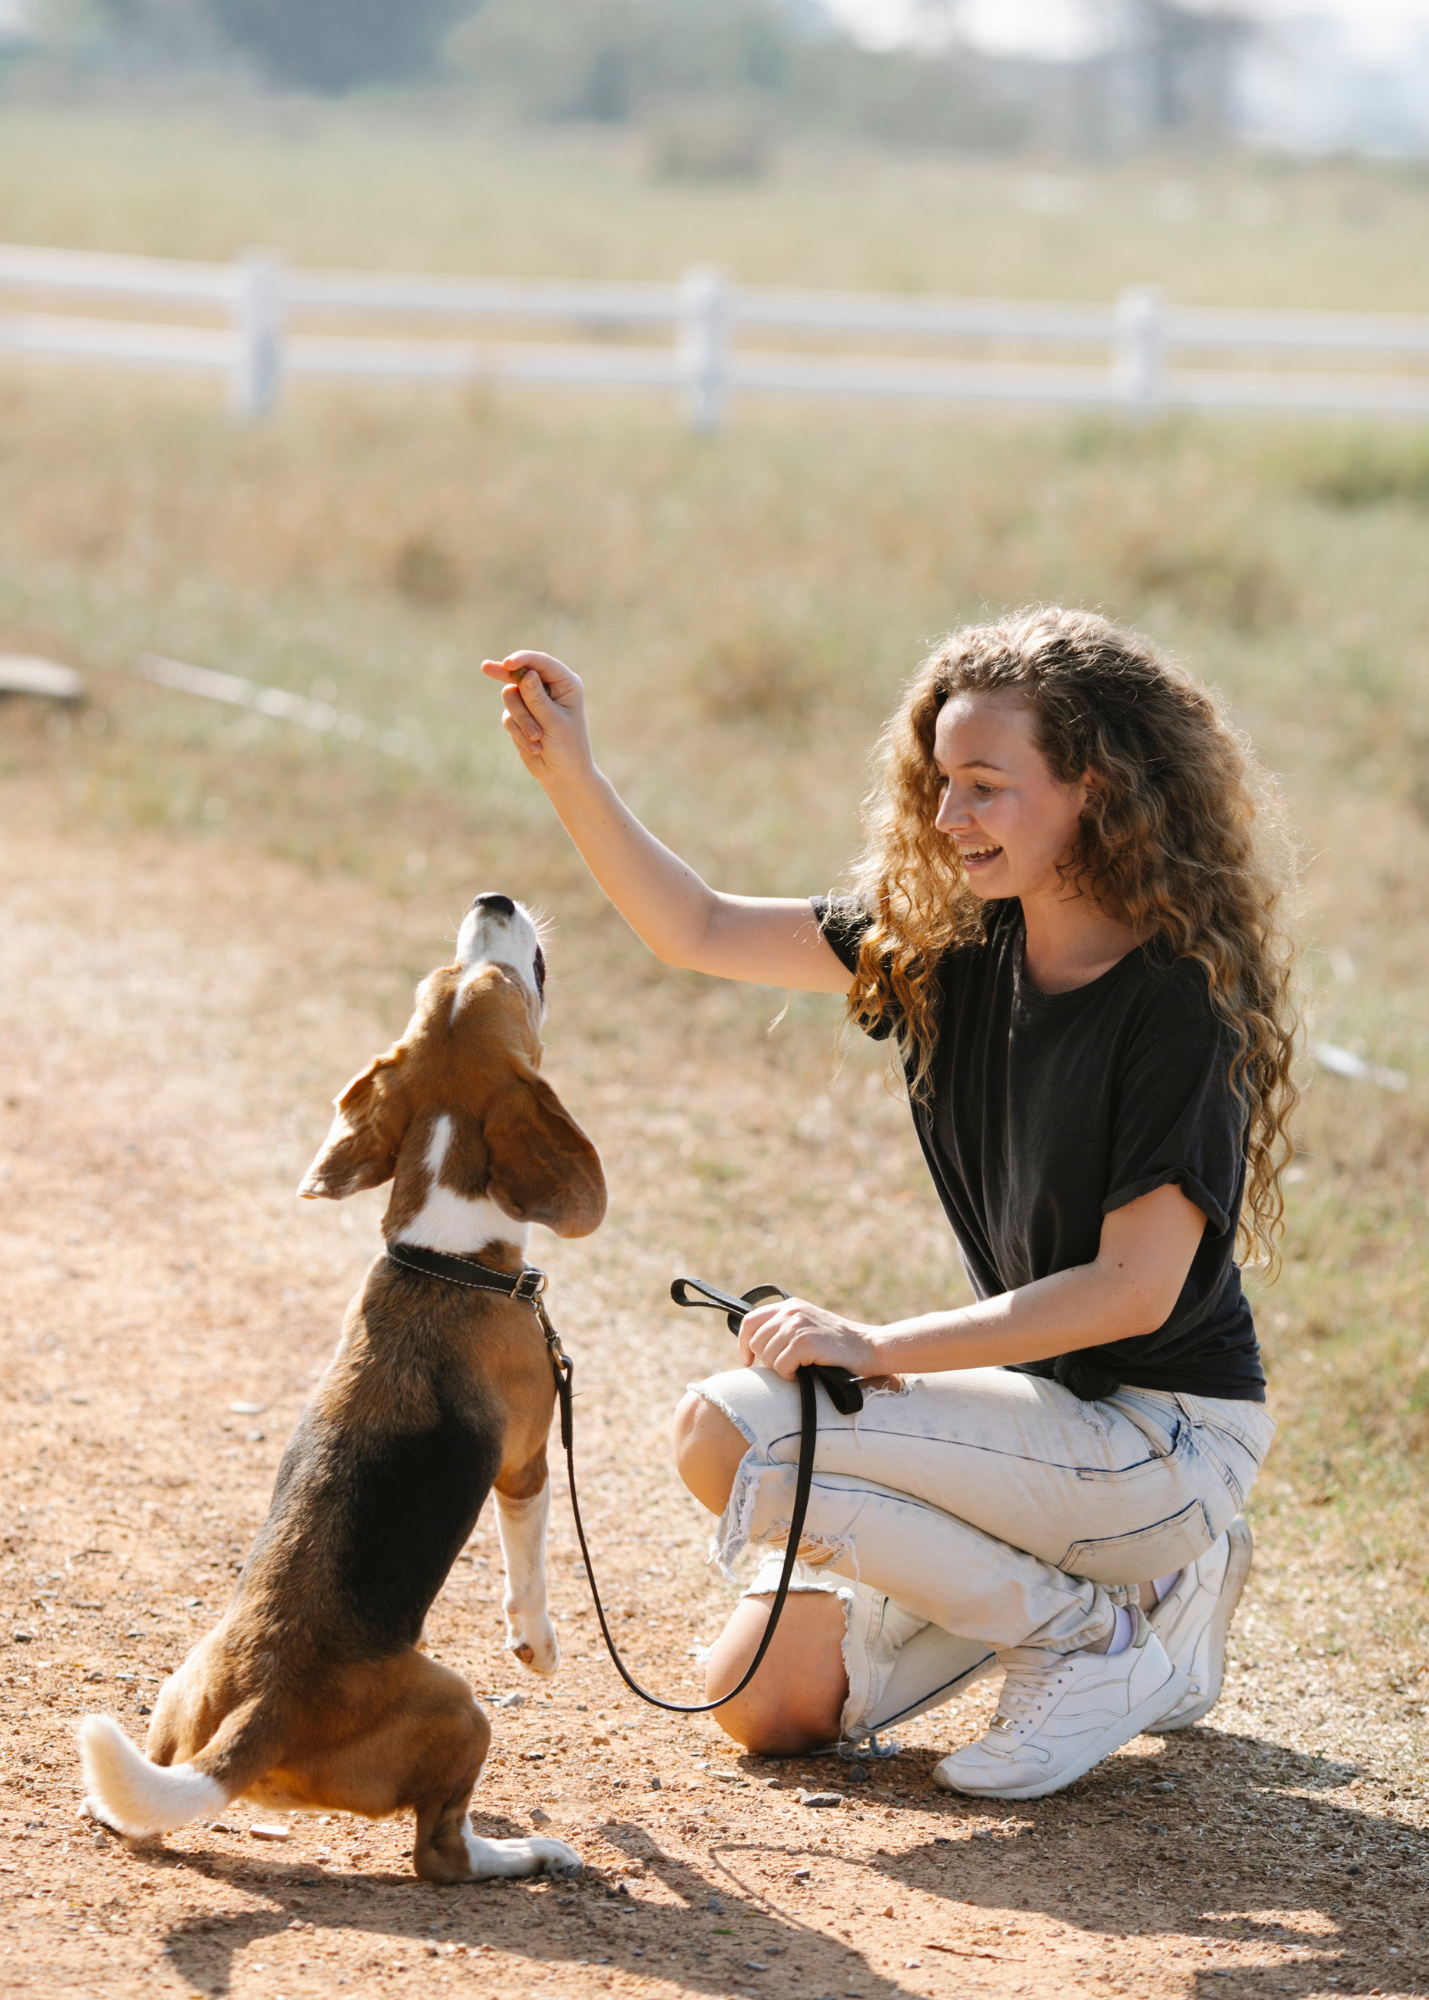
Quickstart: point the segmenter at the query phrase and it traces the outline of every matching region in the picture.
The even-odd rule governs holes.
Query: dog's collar
[[[527,1266],[517,1275],[499,1271],[485,1265],[412,1244],[393,1242],[386,1244],[386,1258],[401,1267],[465,1289],[488,1292],[534,1304],[546,1289],[547,1274],[537,1267]]]

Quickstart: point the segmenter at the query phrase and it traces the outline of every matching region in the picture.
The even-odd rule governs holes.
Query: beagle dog
[[[407,1268],[383,1252],[349,1306],[338,1348],[282,1458],[270,1506],[224,1617],[161,1688],[142,1754],[109,1716],[86,1716],[78,1734],[90,1817],[132,1837],[165,1832],[244,1797],[263,1807],[382,1816],[415,1810],[415,1873],[437,1883],[580,1869],[579,1856],[556,1839],[484,1840],[472,1834],[467,1807],[490,1746],[490,1723],[463,1678],[421,1651],[424,1619],[493,1486],[506,1574],[507,1645],[533,1673],[553,1674],[560,1659],[545,1597],[546,1445],[555,1397],[552,1361],[530,1303]],[[605,1215],[606,1189],[598,1153],[539,1074],[545,964],[532,918],[508,896],[478,895],[460,929],[456,960],[423,981],[404,1037],[346,1086],[327,1137],[298,1192],[334,1200],[392,1181],[383,1237],[516,1277],[533,1221],[573,1238],[593,1231]]]

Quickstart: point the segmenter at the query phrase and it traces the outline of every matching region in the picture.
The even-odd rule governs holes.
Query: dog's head
[[[600,1161],[591,1143],[538,1073],[545,967],[536,926],[524,908],[505,895],[477,895],[459,931],[456,963],[433,971],[417,990],[415,1011],[400,1041],[352,1080],[338,1099],[333,1126],[298,1191],[305,1198],[339,1199],[396,1178],[386,1222],[389,1229],[419,1207],[434,1180],[465,1201],[489,1200],[518,1225],[538,1221],[563,1236],[584,1236],[600,1225],[607,1196]]]

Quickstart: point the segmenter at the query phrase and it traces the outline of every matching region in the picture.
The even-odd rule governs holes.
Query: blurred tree
[[[133,78],[220,71],[233,59],[206,0],[29,0],[22,17],[29,50],[83,72],[99,71]]]
[[[232,44],[252,56],[272,82],[336,95],[364,84],[417,81],[435,71],[444,35],[480,0],[210,0],[215,17]]]
[[[911,144],[986,149],[1018,144],[1028,131],[1028,114],[1004,100],[991,70],[955,40],[956,0],[925,0],[926,48],[870,52],[840,32],[816,0],[487,0],[487,4],[451,36],[446,53],[479,93],[535,119],[585,119],[621,124],[637,117],[653,126],[656,155],[672,171],[694,172],[703,157],[713,172],[753,171],[762,151],[761,124],[800,122]]]
[[[911,49],[867,50],[842,37],[809,42],[798,51],[791,78],[791,95],[801,122],[832,130],[853,131],[893,144],[982,152],[1012,149],[1028,139],[1033,121],[1029,109],[1013,100],[1002,85],[999,65],[954,42],[925,52]]]
[[[26,0],[33,48],[73,69],[134,77],[199,73],[239,81],[245,69],[282,88],[337,95],[366,85],[462,79],[475,96],[527,119],[642,123],[656,172],[714,178],[759,173],[766,161],[772,135],[794,124],[912,145],[984,150],[1015,146],[1025,137],[1033,117],[997,69],[971,52],[955,37],[960,0],[920,0],[921,46],[877,52],[861,47],[839,28],[822,0]]]
[[[786,83],[793,30],[781,0],[488,0],[485,6],[450,38],[448,55],[482,93],[503,100],[528,117],[625,122],[649,99],[671,93],[777,91]]]

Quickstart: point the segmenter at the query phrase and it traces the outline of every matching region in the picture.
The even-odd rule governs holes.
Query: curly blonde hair
[[[865,847],[855,870],[855,887],[873,922],[863,938],[848,1005],[849,1020],[864,1026],[892,1013],[913,1098],[927,1097],[936,1048],[935,975],[943,954],[984,940],[983,907],[968,885],[955,843],[934,827],[943,782],[932,755],[938,712],[953,694],[1015,692],[1036,714],[1037,746],[1059,783],[1094,780],[1065,876],[1170,958],[1194,960],[1205,970],[1210,1000],[1235,1037],[1230,1080],[1247,1107],[1247,1179],[1237,1250],[1276,1269],[1283,1211],[1278,1177],[1293,1153],[1287,1125],[1299,1095],[1291,1074],[1298,1023],[1292,987],[1295,949],[1279,912],[1294,871],[1294,850],[1272,781],[1213,694],[1135,637],[1095,614],[1050,608],[954,633],[923,663],[879,739],[877,780],[865,804]]]

